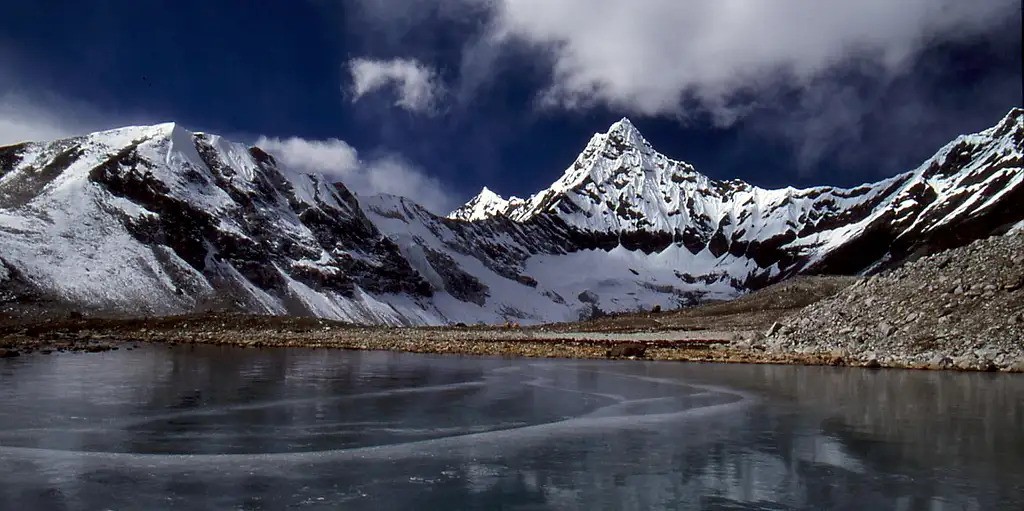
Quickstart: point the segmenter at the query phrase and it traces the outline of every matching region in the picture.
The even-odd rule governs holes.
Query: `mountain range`
[[[701,174],[693,166],[658,153],[627,118],[594,135],[580,155],[550,187],[526,198],[504,198],[487,189],[448,216],[438,216],[406,198],[384,195],[358,196],[322,175],[292,172],[266,151],[205,133],[193,133],[174,123],[124,128],[48,142],[28,142],[0,148],[0,307],[23,310],[47,309],[122,315],[156,315],[226,310],[266,314],[296,314],[389,325],[572,321],[612,312],[680,307],[708,300],[728,299],[798,274],[871,274],[915,258],[1008,230],[1024,221],[1024,109],[1014,109],[992,129],[954,139],[914,170],[874,183],[848,188],[764,189],[738,180],[718,181]]]

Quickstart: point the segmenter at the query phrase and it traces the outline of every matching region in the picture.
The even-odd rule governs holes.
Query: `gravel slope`
[[[790,315],[771,327],[763,344],[771,351],[806,354],[822,354],[872,366],[917,366],[982,370],[1024,370],[1024,233],[1019,232],[978,240],[969,245],[922,258],[897,269],[864,280]]]

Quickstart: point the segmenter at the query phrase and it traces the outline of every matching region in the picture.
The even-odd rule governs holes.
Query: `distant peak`
[[[489,189],[488,187],[484,186],[478,195],[474,198],[473,202],[480,207],[502,207],[507,206],[508,201],[503,197]]]
[[[484,199],[500,199],[501,197],[486,186],[483,186],[477,197]]]
[[[509,206],[509,201],[492,191],[488,187],[484,186],[476,196],[464,205],[449,214],[447,217],[462,220],[479,220],[491,217],[497,214],[502,214]]]
[[[1024,115],[1024,108],[1018,107],[1012,107],[1001,123],[1012,123],[1016,122],[1021,119]]]

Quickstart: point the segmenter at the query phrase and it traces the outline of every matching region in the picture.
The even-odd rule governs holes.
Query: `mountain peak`
[[[612,124],[604,136],[605,140],[617,143],[623,143],[638,147],[651,146],[637,128],[627,117],[623,117],[618,121]]]
[[[169,122],[158,123],[151,126],[155,130],[165,132],[172,132],[178,128],[178,124],[173,121],[167,121]]]
[[[86,137],[112,145],[126,144],[135,141],[147,139],[157,139],[182,140],[191,139],[193,133],[186,129],[176,122],[164,122],[147,125],[134,125],[110,129],[85,135]]]
[[[625,131],[632,130],[637,131],[635,126],[630,119],[624,116],[618,121],[612,124],[609,129],[609,132],[616,131]]]
[[[618,133],[624,134],[633,133],[640,133],[635,124],[626,117],[623,118],[612,123],[608,128],[607,134]]]
[[[480,220],[500,214],[504,214],[509,208],[512,201],[518,202],[521,201],[513,196],[509,201],[484,186],[477,195],[463,206],[447,215],[449,218],[469,221]]]
[[[502,197],[491,190],[485,185],[477,195],[476,198],[480,200],[504,200]]]
[[[623,118],[612,123],[611,124],[611,128],[613,131],[616,127],[629,128],[636,129],[636,127],[633,123],[628,117],[623,117]]]

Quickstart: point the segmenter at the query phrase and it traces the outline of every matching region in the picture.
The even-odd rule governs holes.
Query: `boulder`
[[[646,345],[634,342],[626,342],[613,345],[606,353],[606,358],[627,358],[631,357],[636,358],[644,358],[646,351]]]
[[[517,275],[515,280],[521,284],[534,288],[537,288],[538,283],[535,279],[529,276],[525,275]]]
[[[883,337],[889,337],[895,332],[896,328],[892,325],[886,322],[879,323],[878,330],[879,334]]]
[[[931,358],[927,366],[932,369],[943,369],[947,368],[951,366],[953,362],[951,358],[945,355],[937,354]]]

